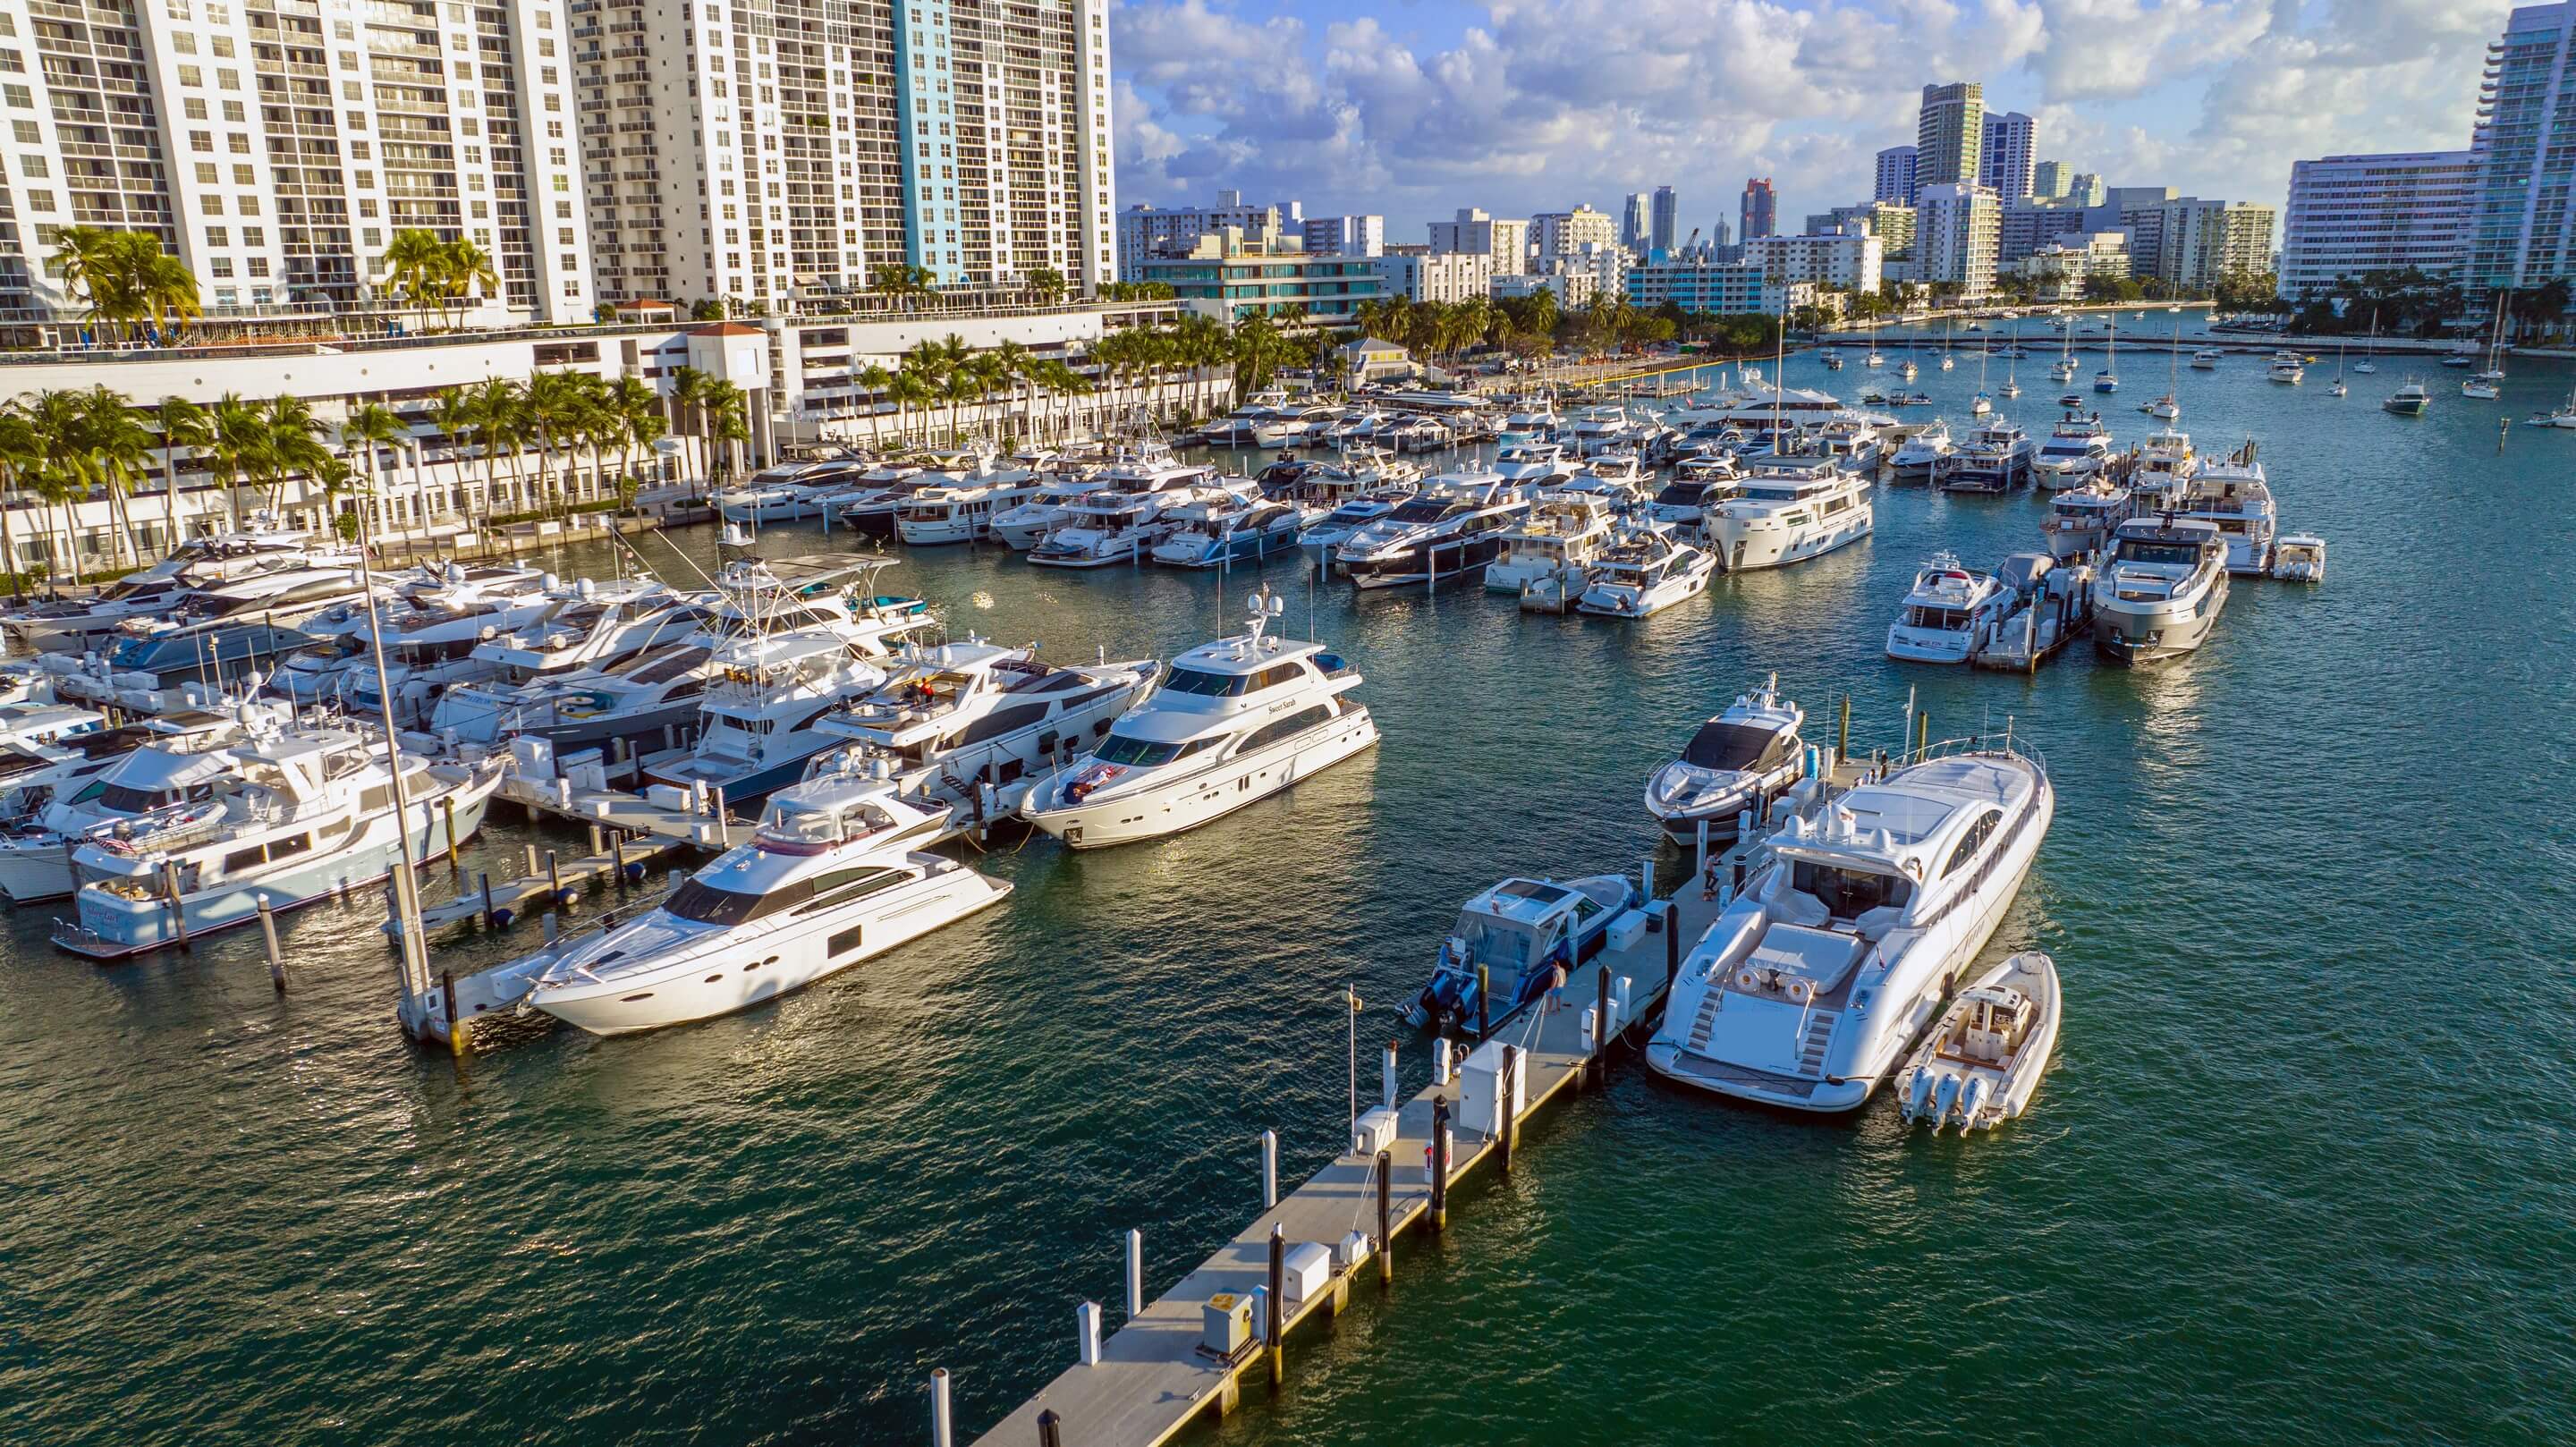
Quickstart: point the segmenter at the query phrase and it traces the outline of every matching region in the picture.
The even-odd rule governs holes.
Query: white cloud
[[[1123,0],[1113,14],[1122,200],[1180,203],[1222,186],[1323,211],[1380,210],[1406,238],[1419,220],[1471,203],[1512,215],[1588,202],[1609,209],[1621,193],[1667,182],[1683,190],[1686,227],[1732,212],[1745,176],[1774,176],[1788,221],[1867,194],[1871,152],[1907,138],[1923,83],[1981,77],[1995,103],[2032,111],[2042,122],[2042,152],[2122,184],[2169,183],[2196,194],[2277,200],[2292,157],[2344,150],[2464,146],[2482,46],[2503,16],[2448,0],[2307,0],[2172,0],[1480,0],[1451,40],[1429,46],[1400,27],[1434,17],[1407,7],[1319,23],[1254,9],[1271,0]]]

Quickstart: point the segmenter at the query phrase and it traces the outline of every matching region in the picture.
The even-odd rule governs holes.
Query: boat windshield
[[[1682,756],[1684,763],[1711,770],[1742,770],[1764,759],[1783,736],[1773,730],[1739,723],[1712,721],[1703,725],[1686,746]]]
[[[1821,900],[1834,918],[1852,919],[1879,907],[1901,907],[1911,900],[1912,882],[1895,875],[1849,869],[1802,860],[1793,862],[1792,886]]]
[[[811,897],[811,882],[792,883],[763,895],[721,889],[692,878],[663,905],[664,910],[680,919],[726,927],[742,925],[791,907]]]
[[[1221,736],[1198,739],[1184,744],[1145,741],[1113,733],[1102,740],[1094,755],[1099,762],[1139,767],[1150,767],[1175,761],[1209,749],[1223,741]]]
[[[2142,564],[2193,567],[2199,562],[2200,550],[2198,544],[2124,540],[2120,545],[2118,555],[2119,561]]]
[[[1528,928],[1518,923],[1479,913],[1470,913],[1460,919],[1459,934],[1466,946],[1466,955],[1468,963],[1492,966],[1518,972],[1527,970],[1536,954],[1537,942]]]

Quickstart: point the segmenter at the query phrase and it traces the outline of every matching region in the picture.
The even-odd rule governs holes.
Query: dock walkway
[[[1205,1412],[1231,1410],[1243,1375],[1262,1368],[1261,1322],[1254,1322],[1254,1344],[1225,1361],[1201,1349],[1203,1322],[1212,1297],[1246,1297],[1267,1283],[1273,1226],[1281,1227],[1289,1250],[1308,1242],[1331,1248],[1356,1230],[1371,1238],[1370,1256],[1378,1255],[1376,1154],[1349,1152],[1322,1168],[1101,1343],[1098,1362],[1069,1368],[978,1440],[993,1447],[1031,1447],[1040,1442],[1040,1414],[1050,1412],[1062,1447],[1157,1447]],[[1508,1133],[1577,1081],[1596,1052],[1582,1022],[1602,993],[1601,975],[1629,980],[1626,1013],[1612,1012],[1615,1032],[1649,1019],[1669,984],[1669,971],[1720,913],[1698,879],[1686,879],[1674,900],[1658,902],[1656,924],[1623,948],[1607,950],[1572,973],[1557,1005],[1498,1022],[1491,1038],[1519,1049],[1523,1104]],[[1452,1111],[1450,1190],[1473,1169],[1504,1155],[1504,1132],[1479,1132],[1457,1120],[1463,1079],[1454,1073],[1449,1083],[1427,1088],[1402,1105],[1390,1158],[1389,1237],[1398,1236],[1431,1214],[1433,1188],[1428,1153],[1436,1101]],[[1337,1268],[1325,1289],[1281,1303],[1282,1341],[1318,1312],[1338,1314],[1354,1280],[1370,1271],[1365,1258]],[[1727,860],[1718,860],[1710,877],[1727,874]]]

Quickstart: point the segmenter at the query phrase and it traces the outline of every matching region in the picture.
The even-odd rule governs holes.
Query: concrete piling
[[[950,1396],[950,1379],[946,1368],[936,1368],[931,1374],[931,1447],[953,1447],[953,1420]]]
[[[1275,1130],[1265,1130],[1260,1138],[1261,1150],[1261,1166],[1264,1209],[1274,1208],[1278,1204],[1277,1139]]]
[[[261,896],[256,904],[262,932],[264,949],[274,991],[281,996],[287,992],[287,979],[272,907],[266,896]]]

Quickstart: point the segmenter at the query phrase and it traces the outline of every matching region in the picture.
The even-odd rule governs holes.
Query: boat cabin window
[[[1500,967],[1514,971],[1526,971],[1544,948],[1543,943],[1534,939],[1530,929],[1522,924],[1479,914],[1462,919],[1459,932],[1466,946],[1466,956],[1470,963]]]
[[[1208,696],[1235,696],[1246,692],[1251,686],[1253,674],[1224,674],[1188,668],[1174,668],[1165,686],[1168,691],[1185,694]]]
[[[2122,562],[2190,568],[2198,565],[2201,553],[2200,545],[2196,543],[2125,539],[2119,545],[2118,560]]]
[[[137,814],[183,802],[201,802],[213,796],[212,782],[198,784],[182,789],[147,790],[103,781],[81,797],[94,793],[101,808],[115,812]]]
[[[894,868],[864,866],[827,872],[808,881],[814,897],[796,908],[796,915],[807,915],[843,905],[901,883],[910,876],[907,871]]]
[[[1104,738],[1094,755],[1099,762],[1140,767],[1149,767],[1171,762],[1202,752],[1223,742],[1225,737],[1221,735],[1178,744],[1140,740],[1112,732]]]
[[[1681,757],[1685,763],[1709,770],[1740,770],[1770,765],[1786,749],[1787,736],[1772,730],[1747,725],[1714,721],[1704,724],[1686,746]]]
[[[1969,862],[2001,821],[2001,811],[1989,810],[1965,833],[1942,869],[1944,878],[1957,871]]]
[[[1967,610],[1942,607],[1916,606],[1907,609],[1906,626],[1919,629],[1947,632],[1963,631],[1970,626],[1971,614]]]
[[[1239,753],[1257,749],[1320,725],[1332,717],[1330,707],[1318,704],[1296,712],[1255,729],[1245,738]]]
[[[1394,522],[1409,524],[1437,521],[1448,513],[1451,507],[1451,500],[1445,497],[1431,497],[1408,501],[1396,507],[1389,516]]]
[[[1821,900],[1834,918],[1852,919],[1879,907],[1901,907],[1911,900],[1912,882],[1898,876],[1838,867],[1801,860],[1793,862],[1792,886]]]
[[[807,902],[813,895],[812,880],[796,881],[762,895],[724,890],[691,878],[662,906],[668,913],[685,920],[727,927],[748,923]]]

